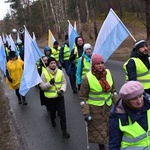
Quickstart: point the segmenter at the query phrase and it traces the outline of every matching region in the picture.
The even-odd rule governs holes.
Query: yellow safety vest
[[[91,64],[89,64],[91,63],[85,60],[87,59],[84,59],[82,63],[83,63],[82,66],[83,64],[82,73],[82,80],[84,76],[89,72]],[[82,62],[82,57],[81,60]]]
[[[70,49],[65,43],[63,54],[63,59],[65,60],[69,60],[70,54]]]
[[[110,91],[111,89],[107,92],[103,92],[103,90],[99,82],[95,76],[93,75],[91,71],[87,73],[87,77],[90,89],[88,101],[88,104],[98,106],[102,106],[106,103],[109,106],[113,105],[112,104],[112,95]],[[110,86],[111,88],[113,84],[113,82],[112,77],[110,71],[107,69],[106,68],[107,72],[106,79],[108,82]]]
[[[143,85],[144,89],[149,89],[150,87],[150,72],[147,68],[139,58],[130,58],[123,66],[124,70],[125,68],[126,74],[126,79],[128,82],[128,75],[127,71],[126,66],[127,65],[129,60],[132,59],[135,61],[136,69],[137,77],[137,81],[138,81]]]
[[[75,47],[74,50],[74,52],[76,52],[75,65],[77,67],[79,57],[77,47]]]
[[[55,80],[55,85],[54,85],[48,89],[48,90],[44,92],[45,97],[49,98],[53,98],[58,97],[57,92],[57,88],[59,90],[60,89],[62,84],[61,83],[63,75],[61,70],[59,68],[56,73]],[[51,74],[50,75],[46,69],[44,69],[42,70],[45,76],[46,80],[47,83],[49,81],[53,78],[55,77]]]
[[[57,61],[59,61],[59,58],[60,46],[58,46],[58,49],[55,49],[53,46],[52,51],[52,53],[54,57],[56,60]]]
[[[147,132],[136,122],[132,123],[131,119],[129,118],[131,117],[128,117],[129,125],[122,126],[121,120],[119,118],[119,126],[120,130],[124,133],[123,134],[121,145],[121,150],[150,150],[150,110],[148,110],[147,113],[148,130]]]

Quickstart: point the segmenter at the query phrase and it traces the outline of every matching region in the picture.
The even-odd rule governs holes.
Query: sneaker
[[[54,127],[56,127],[56,122],[54,121],[52,121],[52,127],[56,128]]]
[[[70,138],[70,134],[66,131],[63,131],[62,133],[65,138]]]

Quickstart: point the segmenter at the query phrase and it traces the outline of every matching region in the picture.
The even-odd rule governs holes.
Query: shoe
[[[56,128],[54,127],[56,127],[56,122],[54,121],[52,121],[52,127]]]
[[[62,133],[65,138],[70,138],[70,134],[66,131],[63,131]]]
[[[73,89],[73,93],[77,93],[77,89]]]
[[[27,105],[28,104],[26,100],[23,100],[23,105]]]
[[[22,101],[20,100],[17,102],[20,104],[22,104]]]

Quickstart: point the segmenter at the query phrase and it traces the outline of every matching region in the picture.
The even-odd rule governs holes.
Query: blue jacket
[[[147,119],[147,115],[146,113],[149,108],[150,110],[150,95],[146,96],[148,95],[145,93],[144,94],[144,105],[141,111],[141,113],[140,115],[136,114],[138,113],[137,110],[133,110],[128,107],[127,107],[125,103],[123,103],[122,99],[119,99],[112,109],[111,111],[109,123],[109,149],[112,150],[120,150],[120,147],[122,139],[123,133],[120,131],[119,126],[119,118],[121,121],[123,126],[128,124],[128,117],[129,115],[132,121],[133,122],[137,121],[142,128],[146,131],[148,130]]]
[[[82,73],[83,63],[82,60],[83,62],[82,57],[86,60],[86,61],[90,63],[91,59],[91,57],[89,57],[83,52],[82,56],[78,59],[78,63],[76,71],[76,82],[78,85],[81,84],[82,80]],[[90,71],[90,68],[89,69]]]

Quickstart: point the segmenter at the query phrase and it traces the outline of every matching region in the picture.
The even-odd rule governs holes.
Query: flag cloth
[[[74,23],[74,30],[77,32],[76,20]]]
[[[5,76],[6,74],[6,56],[5,49],[3,43],[1,35],[0,38],[0,68],[3,72]]]
[[[33,31],[33,36],[32,38],[35,42],[36,40],[35,33]]]
[[[51,49],[53,46],[53,44],[56,40],[53,35],[50,29],[49,28],[48,41],[48,45]]]
[[[19,33],[17,33],[17,43],[21,43],[22,41],[20,38]]]
[[[15,51],[17,56],[19,56],[19,53],[15,44],[11,36],[11,33],[9,36],[9,40],[11,48],[11,51]]]
[[[28,92],[30,88],[38,84],[42,81],[37,70],[36,63],[42,56],[42,53],[38,47],[36,41],[32,39],[28,31],[25,26],[25,36],[24,40],[25,39],[24,43],[25,47],[24,52],[25,56],[24,54],[24,69],[21,82],[19,92],[21,95],[25,96],[27,92]]]
[[[112,9],[110,9],[109,14],[108,13],[107,17],[102,25],[102,26],[99,32],[94,48],[93,54],[95,54],[96,53],[101,55],[102,56],[103,56],[105,63],[107,60],[112,54],[119,46],[130,34],[130,33],[126,27],[125,26]]]
[[[73,49],[75,45],[75,38],[79,36],[78,34],[69,21],[68,20],[69,25],[68,23],[68,30],[69,44],[70,50],[74,50]]]
[[[6,43],[6,39],[4,33],[2,33],[2,39],[3,43]]]

